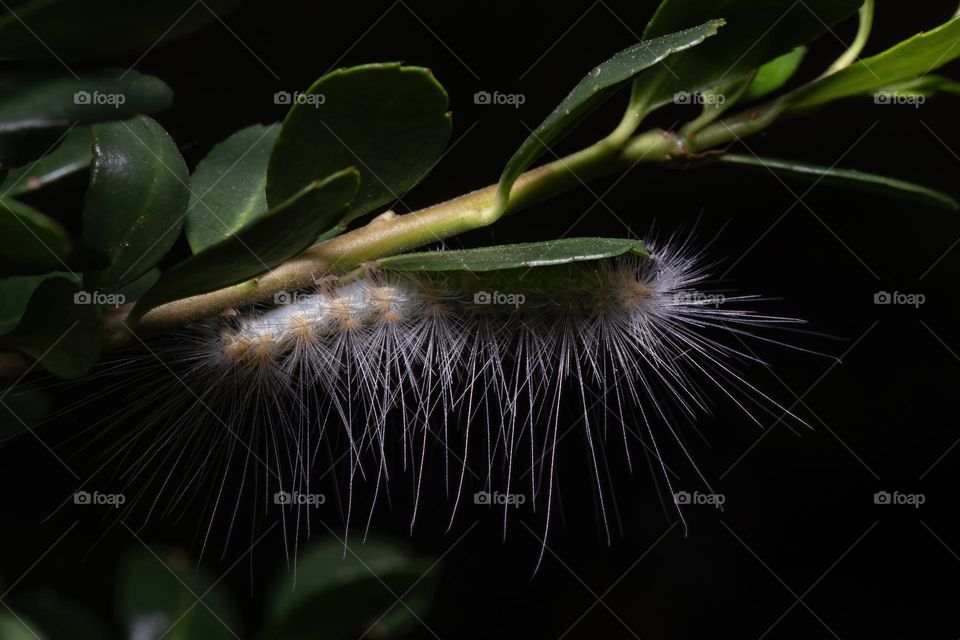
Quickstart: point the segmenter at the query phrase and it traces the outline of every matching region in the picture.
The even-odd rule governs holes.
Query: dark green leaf
[[[175,143],[159,124],[144,115],[131,120],[94,125],[94,158],[89,186],[83,211],[83,240],[107,254],[111,265],[102,271],[84,273],[84,286],[90,290],[113,291],[137,278],[155,266],[171,247],[180,233],[190,196],[188,170]]]
[[[53,272],[47,274],[32,276],[17,276],[0,279],[0,334],[6,333],[17,326],[31,296],[36,288],[45,280],[55,277],[65,278],[79,285],[79,278],[75,275],[63,272]]]
[[[541,242],[485,247],[476,249],[411,253],[382,259],[376,263],[379,268],[395,271],[491,271],[527,267],[539,267],[610,258],[628,254],[648,257],[649,253],[643,243],[637,240],[601,238],[570,238]]]
[[[352,168],[332,175],[320,182],[310,184],[287,201],[226,239],[190,257],[165,271],[154,286],[140,300],[131,312],[127,322],[135,323],[151,308],[167,302],[223,288],[257,276],[301,253],[313,245],[320,232],[342,216],[359,187],[359,173]]]
[[[826,167],[797,162],[732,154],[726,154],[718,158],[719,162],[741,165],[769,170],[777,174],[802,178],[810,182],[817,182],[878,193],[891,197],[918,202],[930,206],[952,210],[960,210],[960,204],[950,195],[912,183],[864,172]]]
[[[239,5],[241,0],[205,0],[202,4],[192,0],[152,0],[148,2],[130,2],[126,0],[7,0],[4,6],[7,11],[0,15],[0,59],[43,58],[92,58],[114,53],[145,52],[161,42],[165,43],[193,32]]]
[[[430,561],[414,556],[400,544],[381,540],[368,540],[362,544],[350,545],[346,551],[342,543],[332,540],[309,548],[299,559],[296,574],[288,571],[271,591],[267,626],[260,637],[271,640],[297,640],[316,636],[319,629],[325,638],[358,637],[362,634],[378,638],[394,637],[410,629],[431,605],[437,583],[438,571]],[[391,593],[404,594],[412,587],[412,591],[404,597],[404,604],[397,604]],[[390,614],[384,615],[393,604]]]
[[[21,275],[40,274],[55,270],[81,269],[85,267],[102,267],[105,263],[105,258],[71,236],[59,223],[26,205],[14,200],[0,200],[0,275]]]
[[[828,31],[831,26],[855,13],[863,0],[717,0],[664,0],[645,30],[644,38],[648,39],[672,33],[715,19],[726,19],[728,26],[718,35],[699,46],[672,57],[665,64],[666,68],[653,70],[643,75],[638,81],[661,83],[658,92],[661,102],[668,102],[679,91],[690,92],[731,81],[798,47],[815,39]]]
[[[0,337],[0,347],[13,348],[38,361],[45,369],[62,378],[77,378],[86,373],[99,359],[104,333],[99,310],[90,297],[73,283],[63,278],[52,278],[41,283],[34,292],[17,328]]]
[[[119,289],[118,294],[124,297],[121,304],[125,304],[137,301],[148,291],[154,286],[162,274],[159,269],[154,268],[144,274],[134,281],[126,285]]]
[[[167,109],[172,101],[172,91],[159,79],[132,71],[106,70],[84,73],[77,77],[64,73],[35,73],[0,77],[0,95],[4,98],[0,103],[0,166],[20,166],[52,150],[60,141],[66,130],[73,124],[84,124],[123,119],[141,113],[153,113]]]
[[[499,206],[504,206],[514,182],[543,152],[561,139],[580,122],[635,75],[676,53],[698,45],[708,38],[715,35],[723,24],[723,20],[714,20],[693,28],[638,43],[620,52],[588,73],[522,144],[508,162],[500,179],[498,190]]]
[[[928,74],[960,56],[960,18],[956,18],[935,29],[915,36],[878,55],[862,60],[845,69],[799,88],[785,97],[786,104],[794,109],[804,109],[847,97],[872,93],[886,86]]]
[[[238,131],[216,146],[198,165],[191,178],[192,195],[186,223],[186,235],[192,249],[196,253],[223,240],[267,212],[266,192],[267,162],[280,129],[279,123],[270,126],[254,125]]]
[[[807,52],[806,46],[801,46],[765,64],[759,68],[756,75],[742,98],[746,101],[755,101],[775,92],[784,86],[793,76],[798,69]]]
[[[89,127],[79,125],[65,135],[61,143],[55,150],[22,168],[11,171],[0,184],[0,197],[15,196],[37,190],[51,183],[73,174],[88,169],[92,156],[92,135]]]
[[[195,568],[193,563],[180,551],[162,552],[155,555],[146,549],[138,548],[126,555],[121,561],[119,572],[119,586],[122,621],[125,629],[124,637],[163,637],[167,640],[231,640],[240,635],[237,610],[228,593],[217,585],[211,576]]]
[[[440,158],[448,142],[451,126],[446,92],[427,69],[390,63],[365,65],[334,71],[322,77],[303,94],[285,94],[288,101],[294,102],[283,124],[269,163],[266,194],[269,207],[275,207],[299,191],[307,184],[350,166],[357,166],[362,178],[360,191],[344,217],[349,220],[399,198],[422,179]]]

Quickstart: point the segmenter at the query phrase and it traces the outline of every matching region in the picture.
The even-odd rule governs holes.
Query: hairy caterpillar
[[[736,362],[756,360],[730,336],[755,337],[754,329],[797,323],[792,319],[759,315],[741,307],[756,296],[726,296],[704,290],[708,269],[689,246],[649,243],[651,258],[628,257],[537,268],[483,272],[417,273],[368,272],[350,281],[325,280],[310,291],[277,295],[273,304],[231,313],[147,345],[150,355],[126,356],[111,367],[139,390],[137,400],[110,417],[115,424],[139,415],[136,429],[115,445],[110,458],[126,462],[125,481],[141,487],[128,502],[169,514],[206,480],[215,486],[210,508],[235,520],[241,495],[249,490],[279,512],[289,542],[309,533],[310,510],[317,506],[315,481],[341,467],[347,480],[344,516],[348,528],[354,516],[354,488],[361,481],[372,488],[373,500],[363,519],[367,528],[392,479],[407,473],[413,485],[412,527],[417,514],[426,466],[442,466],[450,501],[450,524],[470,486],[505,496],[504,527],[511,496],[522,495],[530,508],[541,512],[546,531],[551,522],[561,417],[572,406],[579,415],[602,521],[610,537],[601,474],[613,447],[629,467],[638,447],[658,466],[670,494],[674,493],[664,462],[663,443],[675,444],[706,484],[679,436],[677,422],[706,412],[711,389],[734,402],[753,419],[755,411],[792,415],[736,371]],[[247,479],[263,470],[264,484]]]

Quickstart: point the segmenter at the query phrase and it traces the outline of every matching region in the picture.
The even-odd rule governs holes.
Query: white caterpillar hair
[[[274,303],[212,320],[148,345],[155,357],[125,356],[112,367],[140,389],[137,400],[113,416],[115,424],[139,413],[136,429],[115,445],[110,458],[126,458],[125,480],[141,487],[130,503],[149,502],[148,512],[170,513],[205,480],[215,485],[212,512],[231,511],[231,525],[245,489],[279,508],[289,543],[309,534],[309,497],[317,480],[333,470],[347,480],[343,518],[350,527],[356,482],[366,482],[374,497],[366,515],[366,528],[394,476],[407,473],[413,482],[413,526],[428,465],[442,465],[450,502],[451,525],[468,485],[504,496],[523,494],[549,530],[554,500],[558,442],[571,404],[580,417],[602,520],[609,538],[605,497],[601,479],[609,445],[619,448],[628,467],[637,443],[659,468],[671,498],[673,490],[662,452],[662,438],[676,443],[704,483],[677,431],[677,415],[692,418],[707,411],[710,387],[734,402],[752,418],[758,409],[780,416],[792,415],[737,372],[736,363],[754,360],[729,334],[755,337],[756,328],[797,322],[739,309],[754,296],[725,297],[702,289],[709,273],[687,244],[661,246],[652,242],[650,259],[631,257],[540,268],[471,273],[400,274],[372,271],[350,282],[326,281],[310,291],[279,295]],[[253,479],[260,465],[268,471],[264,485]]]

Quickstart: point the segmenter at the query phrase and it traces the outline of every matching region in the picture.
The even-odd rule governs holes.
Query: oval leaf
[[[58,144],[64,132],[72,125],[124,119],[137,114],[149,114],[167,109],[172,101],[172,90],[159,79],[133,71],[108,70],[81,74],[77,76],[59,73],[38,73],[19,75],[10,75],[0,78],[0,93],[4,98],[0,103],[0,166],[19,166],[44,154]]]
[[[935,29],[915,36],[878,55],[864,59],[834,74],[822,78],[796,90],[784,98],[792,109],[804,109],[847,97],[871,93],[888,85],[912,79],[919,75],[926,75],[960,56],[960,16]]]
[[[806,46],[801,46],[767,63],[760,67],[743,97],[744,101],[754,101],[773,93],[780,89],[794,76],[806,54],[807,50]]]
[[[28,206],[17,201],[0,199],[0,276],[40,274],[59,269],[65,270],[102,267],[106,263],[104,257],[74,238],[56,221]]]
[[[190,560],[181,552],[162,552],[156,555],[145,549],[138,549],[129,553],[121,560],[119,572],[119,587],[121,612],[126,638],[166,638],[173,640],[207,639],[212,640],[231,640],[240,636],[237,609],[227,593],[219,587],[211,576],[202,571],[196,570]]]
[[[822,182],[837,186],[875,192],[891,197],[918,202],[930,206],[952,210],[960,210],[960,204],[950,195],[917,184],[865,172],[827,167],[798,162],[733,154],[726,154],[717,158],[721,163],[734,164],[765,169],[776,174],[803,178],[811,182]]]
[[[343,543],[334,540],[315,545],[299,558],[296,573],[288,571],[272,590],[267,625],[260,638],[275,640],[296,640],[316,636],[319,629],[322,636],[332,638],[369,636],[379,638],[393,637],[409,630],[428,609],[434,597],[438,575],[433,562],[415,556],[398,543],[371,539],[361,544],[349,546],[345,551]],[[391,593],[405,594],[401,605]]]
[[[498,186],[498,207],[502,208],[506,203],[514,182],[548,147],[557,142],[627,81],[643,70],[649,68],[673,54],[695,46],[717,33],[723,24],[723,20],[714,20],[693,28],[650,40],[645,40],[622,51],[588,73],[522,144],[507,163]]]
[[[332,175],[320,182],[311,184],[287,201],[233,235],[172,267],[162,274],[155,285],[141,298],[129,315],[128,323],[136,323],[149,309],[171,301],[215,290],[245,281],[269,270],[301,253],[313,245],[320,232],[342,216],[347,209],[359,186],[359,173],[352,168]]]
[[[649,258],[649,252],[643,243],[637,240],[600,238],[570,238],[542,242],[495,246],[464,250],[424,252],[405,254],[375,261],[375,265],[382,269],[396,271],[464,271],[483,272],[526,267],[532,268],[611,258],[628,254]]]
[[[239,5],[241,0],[206,0],[199,4],[194,0],[154,0],[138,3],[116,0],[6,0],[4,13],[0,15],[0,59],[41,58],[61,57],[68,58],[91,58],[119,52],[143,52],[159,44],[189,34]]]
[[[68,176],[85,170],[89,167],[92,157],[92,134],[90,128],[85,126],[78,126],[69,131],[55,150],[22,168],[11,171],[0,184],[0,193],[4,196],[15,196],[34,191]]]
[[[266,213],[267,207],[265,191],[268,159],[280,129],[279,123],[270,126],[254,125],[238,131],[216,146],[198,165],[191,178],[191,202],[187,212],[186,235],[192,250],[196,253],[227,238],[252,221]]]
[[[45,280],[55,277],[65,278],[79,285],[79,278],[71,274],[63,272],[55,272],[36,276],[19,276],[0,279],[0,334],[6,333],[17,326],[35,289]]]
[[[109,256],[110,266],[103,270],[84,273],[84,286],[89,289],[110,292],[136,279],[156,265],[171,247],[180,233],[190,196],[188,185],[189,177],[185,163],[173,140],[153,119],[139,115],[132,120],[95,125],[94,130],[94,160],[83,212],[83,240]]]
[[[98,361],[103,341],[104,332],[99,309],[88,295],[81,291],[75,284],[64,278],[52,278],[41,283],[30,298],[26,309],[17,328],[0,337],[0,347],[16,349],[35,360],[48,371],[62,378],[73,379],[83,375]]]
[[[358,167],[362,178],[360,191],[344,217],[347,221],[397,199],[423,179],[443,153],[452,130],[446,92],[427,69],[389,63],[364,65],[335,71],[323,76],[304,95],[299,93],[283,124],[269,163],[266,194],[269,206],[274,208],[310,183],[350,166]]]

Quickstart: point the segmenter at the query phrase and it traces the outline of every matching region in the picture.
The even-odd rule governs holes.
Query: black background
[[[424,510],[409,543],[424,555],[443,556],[439,600],[413,637],[645,638],[956,638],[960,535],[956,514],[957,422],[955,403],[960,371],[955,275],[960,267],[960,218],[951,213],[866,194],[782,182],[767,173],[717,167],[686,171],[641,165],[622,177],[603,180],[485,229],[449,241],[452,247],[572,235],[645,235],[652,229],[694,231],[738,289],[774,296],[769,311],[807,319],[812,330],[831,337],[793,336],[789,340],[842,361],[779,349],[761,349],[772,369],[753,368],[751,380],[808,420],[811,429],[780,423],[761,430],[724,402],[698,424],[708,443],[691,436],[695,457],[716,490],[726,495],[726,508],[689,507],[687,532],[662,510],[646,469],[615,470],[621,525],[608,547],[597,524],[581,434],[574,430],[561,447],[560,493],[564,511],[551,528],[544,565],[534,574],[542,526],[539,516],[518,517],[502,541],[499,516],[470,504],[449,534],[441,498]],[[174,109],[157,117],[180,144],[191,167],[218,141],[245,125],[282,119],[284,108],[273,104],[273,92],[302,90],[331,67],[392,59],[429,67],[448,90],[454,122],[452,147],[440,166],[395,208],[403,213],[493,182],[515,147],[588,68],[637,40],[654,2],[349,3],[251,2],[198,35],[152,50],[135,67],[164,79],[177,91]],[[52,587],[109,615],[113,607],[112,578],[117,553],[138,543],[121,527],[95,545],[105,522],[80,510],[43,520],[76,483],[36,438],[21,437],[0,447],[0,474],[6,494],[1,567],[8,581],[26,572],[75,519],[82,522],[30,571],[17,588]],[[749,152],[870,170],[920,182],[957,195],[960,141],[955,98],[942,97],[917,108],[851,100],[746,141]],[[880,2],[869,54],[944,21],[956,8],[953,0],[904,3]],[[264,583],[283,562],[278,538],[261,543],[251,573],[245,563],[225,579],[244,606],[248,629],[260,618]],[[812,78],[843,50],[856,28],[853,20],[820,39],[799,75]],[[140,533],[149,544],[195,545],[196,520],[156,523]],[[616,122],[621,101],[614,101],[560,147],[571,151],[601,136]],[[406,538],[408,500],[400,490],[391,513],[381,513],[374,528]],[[873,295],[879,290],[925,294],[923,307],[876,306]],[[520,107],[473,104],[475,91],[522,93],[527,101]],[[873,504],[875,491],[924,494],[922,507]],[[79,180],[44,197],[65,212],[79,208]],[[51,424],[38,434],[54,443],[74,424]],[[656,116],[662,127],[693,113],[673,107]],[[704,490],[684,471],[682,488]],[[127,67],[136,57],[114,61]]]

